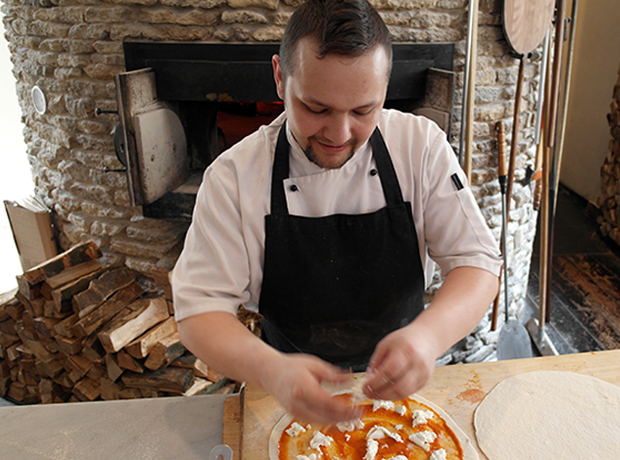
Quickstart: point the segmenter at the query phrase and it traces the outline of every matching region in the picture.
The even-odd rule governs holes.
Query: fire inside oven
[[[197,190],[205,169],[220,153],[263,125],[268,124],[285,109],[277,95],[272,73],[271,57],[278,52],[279,44],[236,44],[124,42],[126,72],[115,77],[120,123],[115,139],[126,169],[131,205],[141,206],[144,217],[175,219],[190,219]],[[454,46],[450,44],[395,44],[393,69],[389,85],[386,106],[419,113],[432,118],[449,133],[451,124],[452,98],[454,90],[453,57]]]

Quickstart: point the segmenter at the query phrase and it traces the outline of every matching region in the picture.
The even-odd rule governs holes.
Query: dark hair
[[[384,46],[391,66],[392,53],[391,42],[388,29],[377,11],[365,0],[307,0],[293,14],[286,27],[279,51],[280,61],[284,77],[292,72],[295,67],[294,57],[297,44],[303,38],[308,37],[316,40],[319,45],[319,52],[318,57],[322,58],[331,53],[349,56],[359,56],[374,49],[378,45]]]

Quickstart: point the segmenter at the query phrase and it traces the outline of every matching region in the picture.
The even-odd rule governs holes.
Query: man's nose
[[[342,145],[347,143],[351,138],[351,121],[348,115],[344,114],[334,114],[328,121],[325,127],[324,136],[328,139],[335,145]]]

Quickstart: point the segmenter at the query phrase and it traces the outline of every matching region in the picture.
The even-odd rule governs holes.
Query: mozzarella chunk
[[[287,434],[292,437],[296,437],[298,436],[306,431],[306,429],[302,427],[299,423],[295,422],[286,430]]]
[[[403,441],[399,434],[390,432],[389,430],[383,427],[379,426],[374,426],[367,434],[367,439],[381,439],[386,436],[390,437],[401,444]]]
[[[379,410],[377,409],[381,409],[394,410],[395,406],[395,405],[392,401],[386,400],[374,400],[373,403],[373,412]]]
[[[311,453],[311,454],[307,456],[303,455],[297,455],[296,460],[317,460],[317,456],[315,453]]]
[[[427,452],[430,450],[430,444],[434,442],[437,436],[433,431],[427,430],[428,431],[423,431],[411,434],[408,439],[421,447]]]
[[[413,413],[413,421],[412,425],[415,426],[423,424],[426,424],[429,419],[433,418],[434,415],[432,411],[414,410]]]
[[[364,422],[360,419],[354,419],[356,420],[352,420],[344,422],[340,422],[336,424],[337,428],[342,432],[346,432],[353,431],[357,429],[362,429],[364,426]]]
[[[447,454],[445,450],[446,449],[438,449],[431,454],[430,459],[431,460],[447,460]]]
[[[319,449],[319,447],[324,446],[326,447],[330,445],[333,440],[331,437],[327,436],[322,433],[318,431],[315,431],[313,437],[310,442],[310,447],[313,449]]]
[[[379,445],[378,441],[377,441],[373,439],[368,439],[367,442],[367,450],[365,455],[362,460],[374,460],[375,457],[378,451]]]

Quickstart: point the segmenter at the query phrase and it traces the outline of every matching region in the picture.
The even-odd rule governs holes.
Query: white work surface
[[[0,458],[10,460],[178,460],[208,459],[211,448],[222,442],[222,423],[223,407],[226,396],[220,395],[200,396],[58,404],[0,407]]]

